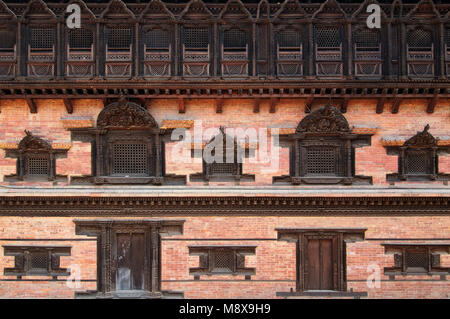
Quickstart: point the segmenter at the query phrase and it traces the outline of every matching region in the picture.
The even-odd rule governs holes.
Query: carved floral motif
[[[26,135],[20,142],[17,148],[21,151],[25,151],[34,150],[32,151],[41,150],[50,150],[51,148],[51,144],[41,138],[38,137],[33,135],[30,131],[25,130]]]
[[[343,116],[339,110],[329,104],[313,112],[309,115],[304,118],[299,124],[296,130],[297,132],[320,133],[338,133],[349,132],[350,130],[348,123],[344,116]]]
[[[405,142],[404,146],[415,147],[437,147],[438,141],[438,139],[434,137],[428,132],[430,128],[430,124],[427,124],[422,132],[417,132],[417,134]]]

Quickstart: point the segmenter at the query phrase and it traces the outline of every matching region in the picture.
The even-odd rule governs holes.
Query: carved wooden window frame
[[[140,47],[142,59],[142,73],[144,77],[155,78],[153,77],[164,78],[168,78],[172,76],[173,65],[174,61],[175,51],[174,31],[175,29],[172,24],[166,25],[145,24],[140,26],[140,36],[143,40],[147,33],[154,31],[161,31],[167,34],[169,44],[167,47],[153,48],[151,50],[147,50],[144,40]]]
[[[92,175],[72,178],[72,183],[119,184],[151,184],[155,185],[170,184],[184,185],[186,182],[186,176],[182,176],[170,174],[165,174],[165,143],[170,141],[171,129],[160,129],[158,125],[154,119],[145,108],[135,103],[128,101],[122,97],[118,101],[110,104],[104,108],[97,118],[97,128],[72,128],[72,138],[78,140],[91,143],[92,147]],[[147,159],[149,167],[149,174],[142,175],[136,174],[121,174],[121,176],[112,174],[112,157],[111,146],[126,141],[139,144],[143,143],[147,146],[148,154]]]
[[[189,274],[194,276],[194,280],[199,280],[200,276],[225,275],[244,275],[246,280],[250,280],[252,275],[256,274],[256,268],[249,268],[245,267],[245,256],[250,255],[255,255],[256,246],[240,246],[234,245],[225,246],[221,245],[207,246],[197,245],[199,246],[189,246],[189,256],[199,256],[199,267],[191,268],[189,270]],[[229,263],[230,265],[229,270],[221,269],[217,269],[216,264],[216,258],[220,253],[228,254],[230,258]]]
[[[184,220],[133,219],[135,220],[93,219],[95,220],[74,220],[76,235],[82,235],[93,236],[97,238],[97,290],[77,293],[76,297],[113,298],[130,297],[127,291],[116,290],[115,276],[117,269],[117,257],[114,252],[117,242],[117,234],[122,233],[127,233],[131,234],[136,233],[144,234],[145,242],[145,248],[144,257],[145,261],[144,278],[144,289],[136,291],[140,294],[131,297],[150,298],[162,298],[164,294],[161,290],[161,236],[180,235],[183,233],[183,228]]]
[[[41,138],[34,135],[29,131],[25,130],[26,136],[19,142],[17,149],[6,149],[6,157],[17,158],[17,166],[16,174],[5,176],[5,180],[14,181],[65,181],[67,177],[62,175],[56,175],[56,159],[68,156],[67,155],[67,149],[63,149],[53,148],[49,142]],[[30,159],[42,159],[46,161],[47,170],[47,174],[30,174],[28,165]]]
[[[234,182],[238,184],[242,181],[246,182],[249,181],[254,181],[255,175],[242,173],[243,163],[244,158],[249,156],[249,149],[243,149],[239,144],[238,146],[237,137],[233,138],[225,133],[225,127],[220,127],[219,129],[220,133],[207,142],[205,148],[206,148],[217,139],[222,139],[222,143],[223,149],[222,154],[223,156],[222,163],[218,162],[207,163],[203,155],[205,150],[192,150],[192,157],[201,156],[202,158],[202,173],[190,174],[190,180],[194,182],[203,181],[206,185],[210,182],[222,181],[227,182]],[[214,174],[214,165],[229,165],[233,165],[233,174]],[[231,141],[233,144],[233,155],[234,163],[227,163],[227,152],[230,152],[231,147],[227,146]],[[216,150],[212,150],[211,153],[213,157]]]
[[[308,294],[307,286],[308,274],[306,270],[307,262],[308,258],[307,253],[307,245],[309,239],[331,239],[333,244],[333,291],[335,296],[346,295],[358,297],[359,296],[367,295],[367,293],[361,292],[347,292],[347,282],[346,273],[347,269],[346,262],[346,247],[347,243],[351,243],[359,241],[364,241],[366,229],[360,228],[349,228],[345,229],[333,228],[307,228],[303,229],[289,228],[277,228],[278,240],[296,243],[296,291],[286,292],[277,292],[277,296],[291,296]],[[324,295],[330,294],[328,290],[323,292]],[[321,294],[320,290],[316,293]]]
[[[395,276],[422,275],[439,275],[445,279],[445,276],[450,274],[450,267],[441,267],[440,260],[440,256],[443,254],[450,254],[450,244],[432,243],[383,243],[382,245],[385,249],[385,254],[392,255],[394,256],[394,267],[384,267],[384,274],[389,276],[390,280],[395,280]],[[425,267],[420,267],[412,268],[408,266],[407,255],[409,253],[419,253],[423,254],[426,261]]]
[[[298,25],[288,25],[282,24],[275,27],[274,33],[275,39],[274,58],[276,61],[276,75],[281,78],[299,78],[305,75],[304,68],[305,70],[305,57],[309,57],[306,50],[308,48],[306,39],[308,38],[307,28],[305,24],[300,22]],[[280,39],[282,32],[294,31],[298,33],[299,37],[299,46],[295,48],[293,47],[289,47],[289,52],[286,47],[280,45]],[[288,68],[293,68],[297,68],[295,73],[288,73],[284,71]]]
[[[308,114],[299,124],[295,133],[280,137],[281,146],[290,147],[290,176],[277,176],[273,177],[273,184],[284,183],[288,183],[296,185],[303,184],[342,184],[346,185],[355,184],[372,184],[372,177],[360,176],[355,175],[355,148],[366,146],[371,144],[371,134],[358,134],[352,133],[347,121],[340,111],[329,104]],[[335,149],[335,174],[308,174],[307,170],[308,164],[308,149],[314,147],[327,147]]]
[[[55,281],[58,276],[70,276],[70,270],[65,268],[60,268],[60,256],[71,256],[71,246],[43,246],[21,245],[3,245],[5,256],[15,256],[14,267],[10,268],[4,268],[4,276],[16,276],[18,280],[21,280],[23,276],[51,276]],[[46,257],[46,268],[40,267],[39,268],[33,267],[33,259],[37,257],[38,254]]]
[[[439,180],[446,181],[450,180],[450,174],[439,173],[439,155],[444,155],[450,153],[450,147],[439,145],[439,140],[429,133],[430,126],[428,124],[422,132],[417,132],[417,134],[409,139],[401,146],[386,146],[387,154],[390,155],[398,156],[398,173],[387,174],[386,179],[391,182],[402,181],[430,181]],[[409,173],[408,164],[408,154],[421,152],[426,158],[426,163],[424,164],[426,173]]]

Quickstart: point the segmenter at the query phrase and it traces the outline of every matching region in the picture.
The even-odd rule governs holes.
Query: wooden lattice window
[[[371,177],[355,175],[355,148],[370,145],[370,135],[366,134],[355,134],[351,133],[348,122],[339,110],[329,104],[316,110],[301,120],[297,127],[295,134],[284,136],[280,138],[282,145],[290,148],[290,176],[277,176],[273,177],[273,183],[312,184],[348,184],[359,183],[364,184],[371,183]]]
[[[89,49],[92,47],[93,43],[93,33],[91,30],[83,28],[79,28],[77,29],[73,29],[69,31],[68,36],[68,43],[70,48],[73,49]]]
[[[415,28],[407,32],[407,61],[408,75],[412,77],[430,77],[434,76],[434,54],[433,31],[422,28]]]
[[[357,26],[353,28],[353,35],[352,35],[354,46],[353,50],[354,58],[354,71],[356,76],[361,77],[372,77],[380,78],[382,75],[382,55],[380,38],[380,34],[379,30],[368,29],[366,26]]]
[[[396,275],[421,275],[425,274],[432,275],[439,275],[444,276],[450,273],[450,268],[441,267],[440,260],[440,255],[450,253],[450,245],[446,244],[432,243],[407,243],[403,244],[399,243],[385,243],[381,244],[385,247],[385,253],[394,256],[394,267],[384,267],[384,273],[389,276],[392,281]]]
[[[149,153],[148,148],[148,144],[144,143],[119,143],[112,144],[112,175],[137,175],[148,176],[150,172]]]
[[[407,33],[407,43],[410,49],[416,49],[431,48],[433,43],[432,36],[432,32],[419,28],[418,28]]]
[[[413,175],[422,175],[431,174],[431,169],[432,153],[428,150],[406,150],[405,154],[406,154],[405,172],[408,176],[409,174]]]
[[[281,30],[277,33],[277,75],[285,77],[292,77],[299,76],[303,75],[303,65],[302,61],[303,57],[303,47],[302,43],[301,34],[299,30],[291,29]]]
[[[342,27],[336,26],[315,26],[314,31],[315,49],[316,71],[316,75],[323,77],[339,77],[343,75],[343,66],[342,59],[343,55],[342,42]]]
[[[0,52],[9,51],[14,50],[16,43],[16,32],[15,32],[11,30],[0,30]]]
[[[31,29],[30,40],[30,45],[31,49],[40,49],[49,50],[53,49],[55,43],[55,39],[56,33],[54,28],[33,28]]]
[[[48,177],[50,174],[50,159],[49,154],[31,153],[27,153],[29,154],[25,154],[25,171],[24,176],[44,176]]]
[[[317,47],[320,48],[340,48],[342,43],[341,32],[339,27],[322,27],[316,26],[314,29],[315,42]]]
[[[299,31],[295,30],[283,30],[278,33],[278,44],[280,48],[281,49],[298,48],[301,44],[301,36]]]
[[[183,43],[186,49],[197,49],[204,48],[202,49],[208,48],[209,44],[209,30],[210,29],[206,28],[185,27],[184,29],[183,27]]]
[[[143,38],[142,40],[145,46],[146,50],[150,50],[169,49],[170,43],[170,34],[168,31],[160,29],[153,29],[143,33]]]
[[[224,33],[224,47],[227,49],[241,49],[246,47],[247,45],[247,35],[245,31],[234,28],[233,29],[227,30]]]
[[[229,274],[234,275],[243,275],[249,280],[256,272],[255,268],[245,268],[245,255],[255,255],[256,246],[189,246],[189,255],[199,256],[199,267],[189,269],[191,275],[194,275],[194,278],[198,280],[201,275],[225,275]]]
[[[60,268],[60,256],[70,256],[71,248],[70,246],[39,246],[5,245],[3,247],[5,256],[14,256],[15,258],[14,267],[4,269],[4,274],[7,276],[17,276],[17,279],[22,279],[22,276],[51,276],[55,279],[59,276],[66,276],[70,275],[69,269]]]
[[[132,44],[133,32],[131,28],[123,27],[115,27],[113,28],[107,28],[106,30],[107,48],[114,50],[129,50]]]

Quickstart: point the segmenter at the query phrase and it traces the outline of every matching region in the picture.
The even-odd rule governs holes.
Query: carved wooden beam
[[[434,98],[433,96],[433,98],[429,100],[429,102],[427,106],[427,113],[434,113],[435,107],[437,103],[438,98],[437,97],[436,95]]]
[[[183,98],[179,98],[178,101],[178,105],[179,113],[185,113],[185,105],[184,100]]]
[[[391,113],[393,114],[397,114],[399,111],[399,107],[403,99],[398,97],[394,98],[391,108]]]
[[[279,101],[279,98],[273,97],[271,97],[270,100],[270,107],[269,112],[271,113],[275,113],[276,111],[276,106]]]
[[[379,99],[378,100],[376,108],[376,113],[379,114],[383,113],[384,107],[385,101],[386,103],[386,99],[387,98],[383,97]]]
[[[221,113],[223,112],[223,108],[224,100],[221,98],[219,98],[215,100],[216,102],[216,113]]]
[[[34,100],[30,98],[26,98],[26,101],[28,105],[30,112],[31,113],[37,113],[37,107]]]
[[[305,104],[305,113],[310,113],[312,108],[312,104],[314,100],[314,97],[308,97]]]
[[[67,99],[63,99],[64,104],[67,111],[67,113],[72,114],[73,112],[73,106],[72,101],[73,100],[65,98]]]
[[[259,113],[260,109],[260,99],[258,98],[257,97],[254,101],[253,109],[253,113]]]

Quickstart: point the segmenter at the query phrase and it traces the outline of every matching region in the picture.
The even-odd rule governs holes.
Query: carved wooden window
[[[364,176],[355,176],[355,148],[367,145],[370,145],[370,135],[364,134],[359,135],[351,133],[349,126],[345,118],[339,110],[327,104],[327,105],[313,112],[302,120],[296,129],[296,133],[285,137],[281,137],[281,141],[282,145],[290,147],[291,159],[290,172],[290,176],[277,176],[273,178],[273,183],[312,184],[334,184],[341,183],[345,184],[360,183],[371,183],[371,178]]]
[[[315,50],[316,69],[316,73],[318,76],[331,77],[342,76],[343,72],[343,65],[341,61],[343,56],[342,41],[342,27],[336,26],[315,26],[314,30]]]
[[[116,184],[161,184],[165,182],[180,184],[185,184],[185,176],[165,175],[164,170],[164,148],[165,142],[171,134],[171,130],[160,130],[157,123],[144,107],[126,100],[122,97],[118,101],[106,106],[97,118],[97,127],[92,129],[72,129],[73,138],[78,138],[82,140],[91,142],[93,146],[92,163],[93,171],[92,176],[71,179],[75,183],[88,181],[99,184],[107,183]]]
[[[57,176],[55,171],[56,159],[65,155],[67,151],[66,149],[54,149],[49,142],[42,139],[25,130],[26,135],[19,144],[17,149],[8,149],[5,156],[10,157],[17,158],[17,172],[15,175],[5,176],[5,180],[15,181],[19,180],[42,181],[61,181],[65,180],[65,176]]]
[[[445,30],[444,36],[445,46],[445,54],[446,68],[446,72],[447,76],[450,76],[450,27],[446,27]]]
[[[355,75],[359,77],[372,77],[379,78],[382,74],[382,55],[380,37],[380,32],[377,30],[369,29],[365,27],[358,26],[354,28],[352,37],[354,44],[354,58],[355,62],[354,66],[355,70]]]
[[[242,168],[243,158],[247,155],[248,151],[243,149],[237,144],[237,139],[226,135],[223,127],[220,127],[220,133],[214,137],[206,144],[205,149],[209,149],[206,158],[203,154],[203,173],[191,174],[190,179],[192,181],[203,181],[207,183],[210,181],[233,181],[238,184],[241,180],[246,181],[254,181],[254,175],[242,174]]]
[[[278,240],[282,240],[296,243],[297,256],[296,267],[297,271],[296,286],[296,292],[278,292],[276,296],[302,295],[306,294],[310,291],[314,291],[318,294],[322,291],[330,292],[334,291],[336,296],[343,294],[358,296],[368,294],[361,292],[351,293],[347,292],[346,271],[346,249],[348,243],[364,240],[364,234],[367,229],[317,229],[313,228],[309,229],[295,229],[284,228],[275,230],[278,232]]]
[[[425,274],[432,275],[439,275],[444,276],[450,273],[450,268],[441,267],[440,260],[440,255],[450,253],[450,244],[431,244],[421,243],[417,244],[411,243],[404,244],[392,243],[384,243],[385,253],[394,256],[394,267],[384,267],[384,273],[390,276],[391,281],[397,275],[421,275]]]
[[[199,279],[201,275],[225,275],[229,274],[234,275],[244,275],[246,279],[250,279],[255,273],[255,268],[245,268],[245,255],[254,255],[255,253],[256,246],[189,246],[189,255],[199,256],[199,267],[189,269],[190,274],[194,275],[195,279]]]
[[[77,235],[97,236],[98,261],[97,284],[97,291],[90,291],[76,294],[77,296],[109,298],[125,297],[130,298],[155,298],[162,297],[164,293],[161,290],[161,236],[168,235],[182,235],[184,220],[153,220],[149,219],[137,220],[103,220],[74,220]]]
[[[28,59],[29,62],[28,67],[28,75],[33,76],[50,76],[54,75],[54,63],[56,55],[55,53],[56,31],[54,27],[41,28],[33,27],[29,30]]]
[[[407,34],[407,51],[408,71],[408,75],[412,77],[427,77],[434,76],[434,51],[433,34],[431,30],[420,28],[411,29]]]
[[[209,76],[210,68],[211,51],[210,40],[210,32],[208,27],[182,27],[182,47],[183,69],[183,74],[186,76]]]
[[[10,25],[0,29],[0,78],[13,78],[16,74],[16,60],[17,56],[16,47],[16,30],[10,29]]]
[[[55,279],[59,276],[66,276],[70,275],[69,269],[60,268],[60,256],[70,256],[71,248],[70,246],[33,246],[3,245],[5,256],[15,256],[14,267],[10,268],[5,268],[4,271],[5,276],[17,276],[17,279],[22,279],[22,276],[51,276]]]
[[[66,35],[67,35],[66,48],[67,61],[66,62],[66,75],[70,77],[92,77],[94,73],[94,31],[86,28],[79,28],[77,29],[68,29]]]
[[[438,162],[439,164],[438,155],[448,153],[448,147],[440,147],[438,144],[438,139],[435,138],[428,132],[430,128],[428,124],[423,131],[418,133],[414,136],[406,141],[402,146],[388,146],[387,149],[389,155],[398,155],[398,173],[390,174],[387,175],[387,180],[393,182],[395,181],[410,180],[424,181],[429,180],[448,180],[450,175],[439,173]]]
[[[144,44],[144,76],[170,76],[171,72],[172,49],[171,40],[171,35],[168,30],[158,29],[152,29],[143,32],[142,40]]]
[[[106,37],[106,61],[105,65],[106,71],[106,76],[117,77],[131,77],[132,71],[132,49],[134,33],[132,27],[120,26],[112,26],[110,27],[106,27],[105,33]]]
[[[284,77],[292,77],[299,76],[303,75],[303,46],[300,31],[293,29],[289,29],[287,30],[281,30],[277,35],[277,75]]]
[[[248,34],[246,31],[236,28],[233,28],[223,31],[222,59],[222,76],[247,76],[249,71],[249,47]]]

